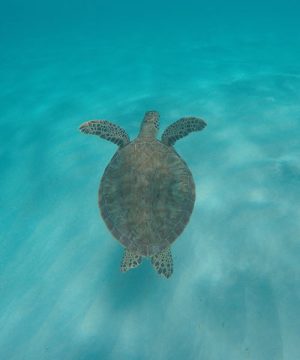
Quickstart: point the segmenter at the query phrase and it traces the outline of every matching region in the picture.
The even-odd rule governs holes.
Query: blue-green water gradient
[[[299,358],[300,212],[300,5],[295,1],[135,1],[30,1],[13,0],[0,2],[0,359],[9,360],[182,360],[294,360]],[[79,134],[78,125],[89,119],[107,119],[124,127],[132,139],[137,135],[144,112],[154,109],[161,113],[161,132],[170,124],[183,116],[194,115],[206,119],[207,128],[176,143],[176,150],[188,164],[196,182],[197,198],[194,211],[187,228],[172,247],[175,274],[168,280],[159,277],[145,260],[140,267],[125,274],[118,271],[123,249],[104,226],[97,207],[97,190],[101,175],[117,148],[112,143]]]

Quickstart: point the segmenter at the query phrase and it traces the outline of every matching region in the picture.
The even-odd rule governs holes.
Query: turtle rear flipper
[[[141,264],[142,258],[142,257],[135,252],[133,251],[131,251],[125,248],[124,253],[124,255],[121,264],[121,271],[124,272],[136,267]]]
[[[161,139],[164,144],[170,146],[174,145],[176,141],[186,136],[190,133],[195,131],[199,131],[203,129],[206,125],[206,124],[202,119],[194,117],[184,117],[175,122],[166,128],[162,135]]]
[[[104,139],[108,140],[120,146],[124,146],[130,142],[129,136],[124,129],[117,125],[105,120],[92,120],[84,123],[78,128],[82,133],[99,136]]]
[[[155,255],[151,256],[151,262],[153,266],[158,273],[163,275],[167,278],[168,278],[172,275],[173,271],[173,264],[171,251],[169,246],[167,248]]]

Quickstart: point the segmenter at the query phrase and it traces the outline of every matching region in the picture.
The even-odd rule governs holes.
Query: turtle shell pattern
[[[117,151],[106,168],[100,184],[99,193],[99,207],[103,218],[107,226],[116,239],[125,247],[144,256],[151,256],[161,251],[170,245],[181,233],[187,224],[193,209],[195,198],[195,187],[192,175],[186,164],[175,151],[173,147],[167,146],[157,140],[137,139]]]

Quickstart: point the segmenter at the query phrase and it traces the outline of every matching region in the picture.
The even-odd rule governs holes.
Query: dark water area
[[[20,0],[0,3],[0,330],[0,359],[19,360],[51,359],[90,360],[98,359],[277,360],[296,360],[299,356],[299,312],[300,154],[299,136],[300,130],[300,6],[296,1],[248,2],[199,1],[127,2],[78,1],[26,2]],[[145,110],[159,110],[161,117],[159,138],[166,127],[183,116],[194,115],[206,120],[208,127],[200,133],[194,133],[176,143],[175,147],[192,171],[196,186],[196,204],[188,226],[172,247],[174,272],[170,280],[158,276],[146,258],[139,267],[124,274],[119,270],[123,249],[112,237],[99,215],[97,196],[99,182],[105,168],[117,149],[114,144],[94,137],[83,136],[78,130],[79,125],[90,119],[107,119],[124,128],[132,139],[137,136]]]

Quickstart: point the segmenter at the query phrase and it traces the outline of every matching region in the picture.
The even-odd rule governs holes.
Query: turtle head
[[[140,137],[155,138],[157,134],[159,127],[159,113],[156,111],[147,111],[145,114],[143,121],[142,121],[139,135]]]

